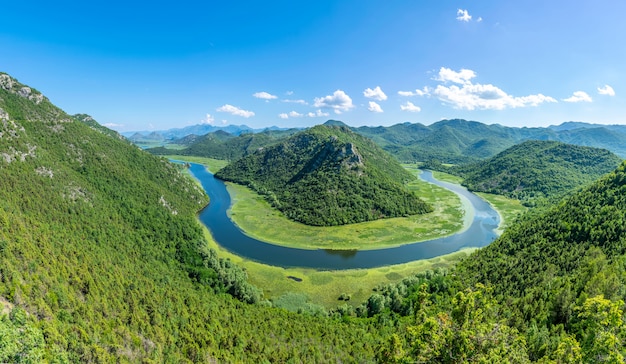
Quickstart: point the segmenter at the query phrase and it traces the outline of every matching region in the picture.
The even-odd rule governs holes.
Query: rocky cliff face
[[[0,88],[4,89],[4,90],[35,102],[35,104],[39,104],[46,99],[44,95],[34,90],[29,87],[25,86],[18,82],[10,76],[6,74],[0,74]]]

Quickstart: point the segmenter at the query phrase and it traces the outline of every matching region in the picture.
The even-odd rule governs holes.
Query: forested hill
[[[321,125],[297,134],[283,142],[260,150],[232,163],[217,173],[216,177],[229,181],[247,185],[263,195],[289,218],[309,225],[336,225],[360,222],[383,218],[430,212],[432,208],[402,186],[413,177],[390,156],[371,141],[341,126]]]
[[[208,201],[198,186],[168,162],[144,152],[99,125],[86,115],[68,116],[39,92],[0,72],[0,363],[116,363],[260,362],[371,361],[378,333],[364,325],[323,320],[239,301],[253,302],[260,299],[260,292],[246,282],[246,273],[228,260],[220,259],[208,247],[195,215]]]
[[[209,133],[205,135],[173,141],[173,143],[181,145],[188,145],[185,149],[175,151],[176,154],[190,156],[198,156],[226,160],[235,160],[252,153],[261,148],[285,139],[299,131],[295,129],[287,130],[268,130],[257,133],[246,133],[239,135],[233,135],[221,130]],[[164,147],[146,149],[149,152],[156,155],[167,155],[175,152]]]
[[[626,158],[626,125],[603,125],[583,123],[565,123],[560,126],[527,128],[511,127],[495,124],[489,125],[478,122],[459,119],[439,121],[427,126],[417,123],[404,123],[386,127],[360,127],[353,130],[370,138],[401,161],[406,162],[437,160],[444,163],[465,164],[491,157],[504,150],[524,141],[531,140],[559,141],[571,144],[608,149],[621,157]]]
[[[521,221],[511,225],[500,238],[488,246],[475,252],[457,265],[451,274],[442,271],[409,277],[399,284],[378,287],[368,301],[368,312],[392,312],[407,316],[406,325],[389,337],[379,354],[379,359],[391,363],[448,363],[475,362],[498,363],[623,363],[626,359],[626,321],[624,300],[626,296],[626,162],[613,172],[548,209],[528,215]]]
[[[555,353],[560,341],[568,340],[561,330],[573,335],[581,346],[585,357],[607,359],[619,352],[621,359],[625,359],[624,338],[626,327],[623,314],[626,290],[626,163],[622,163],[618,169],[587,188],[546,211],[508,229],[496,242],[476,253],[458,268],[459,276],[470,282],[480,282],[491,285],[498,300],[512,309],[506,314],[511,324],[527,330],[529,347],[540,354]],[[611,301],[587,301],[598,296]],[[586,309],[593,311],[586,314],[580,312]]]
[[[537,198],[562,196],[566,192],[593,182],[603,175],[614,170],[621,163],[622,159],[605,149],[585,147],[550,141],[527,141],[512,147],[485,161],[460,167],[450,169],[466,178],[463,184],[467,186],[470,190],[505,195],[529,203]]]

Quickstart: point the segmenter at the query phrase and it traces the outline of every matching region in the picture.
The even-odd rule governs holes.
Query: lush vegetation
[[[260,292],[246,281],[246,272],[211,249],[194,215],[206,202],[206,197],[178,167],[143,152],[111,133],[101,131],[84,116],[73,118],[54,106],[39,93],[0,73],[0,323],[0,362],[373,362],[457,363],[462,362],[623,363],[626,359],[626,327],[624,314],[626,293],[626,163],[588,187],[543,210],[535,209],[508,227],[502,237],[458,264],[453,270],[435,269],[380,286],[363,302],[355,302],[351,291],[338,294],[339,306],[327,310],[310,302],[301,294],[287,293],[270,302],[263,299]],[[328,275],[320,274],[310,282],[322,286]],[[397,280],[396,272],[390,268],[390,280]],[[365,158],[366,148],[356,147]]]
[[[546,128],[524,128],[506,127],[498,124],[488,125],[479,122],[455,119],[439,121],[427,126],[420,124],[403,123],[387,127],[360,127],[353,130],[370,138],[401,161],[409,163],[437,161],[441,163],[466,164],[491,157],[508,148],[527,140],[553,140],[571,144],[609,149],[620,156],[626,158],[626,127],[617,125],[608,126],[580,123],[565,123],[559,126],[553,126]]]
[[[116,135],[105,133],[64,113],[45,99],[18,92],[25,86],[10,78],[12,84],[0,87],[0,301],[0,362],[205,362],[213,360],[231,362],[261,362],[270,358],[277,361],[368,361],[373,357],[378,335],[369,322],[352,323],[302,316],[268,307],[270,302],[254,305],[238,301],[252,302],[261,300],[261,293],[246,281],[246,272],[228,260],[219,257],[209,248],[195,214],[207,201],[201,190],[174,165],[141,151]],[[30,88],[30,95],[42,95]]]
[[[449,171],[465,177],[463,184],[471,190],[476,191],[502,195],[517,199],[527,204],[531,204],[538,199],[560,197],[569,191],[591,183],[603,175],[615,169],[622,161],[619,157],[605,149],[585,147],[550,141],[528,141],[512,147],[485,161],[470,165],[448,168]]]
[[[296,133],[296,129],[289,130],[268,130],[257,133],[245,133],[237,136],[221,130],[215,131],[202,136],[190,136],[173,142],[182,145],[187,147],[176,151],[178,155],[204,157],[232,161],[253,153],[259,149],[283,140]],[[170,147],[158,147],[146,149],[148,152],[158,155],[165,155],[172,154]]]
[[[431,207],[407,190],[404,184],[415,177],[400,166],[394,159],[370,141],[343,127],[321,125],[295,135],[283,142],[263,149],[236,161],[216,173],[216,177],[248,186],[260,194],[265,196],[270,203],[289,218],[304,224],[322,226],[347,224],[373,220],[388,217],[405,216],[433,211]]]

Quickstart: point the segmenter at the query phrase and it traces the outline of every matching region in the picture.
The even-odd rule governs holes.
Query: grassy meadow
[[[232,197],[231,218],[249,235],[258,239],[282,245],[303,248],[368,249],[386,247],[448,235],[461,230],[467,222],[462,203],[457,195],[447,190],[416,179],[407,186],[435,207],[435,211],[429,214],[334,227],[313,227],[290,221],[266,202],[264,198],[245,187],[228,182],[227,187]],[[204,228],[206,238],[212,248],[216,249],[220,255],[245,268],[252,283],[263,290],[265,298],[288,308],[315,305],[330,308],[346,303],[356,306],[368,298],[375,287],[381,284],[395,283],[406,277],[419,272],[440,267],[450,267],[476,249],[468,249],[435,258],[379,268],[332,271],[321,271],[305,268],[286,268],[271,266],[245,259],[229,252],[214,241],[208,229]],[[525,208],[517,201],[494,195],[483,195],[500,213],[504,221],[508,221]],[[174,156],[168,158],[203,164],[213,173],[226,165],[227,161],[198,157]],[[460,178],[435,171],[435,178],[459,184]],[[350,296],[350,300],[346,302],[338,299],[342,295]],[[408,169],[417,174],[418,170],[407,165]]]

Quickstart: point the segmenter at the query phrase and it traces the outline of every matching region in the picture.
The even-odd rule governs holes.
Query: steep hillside
[[[593,182],[602,175],[614,170],[623,160],[607,150],[548,141],[527,141],[510,148],[483,162],[452,169],[466,177],[464,184],[471,190],[499,194],[519,199],[527,203],[538,198],[559,196],[568,191]]]
[[[450,274],[444,270],[409,277],[394,285],[379,286],[367,302],[366,312],[381,314],[392,312],[405,316],[406,326],[398,329],[381,348],[378,358],[384,362],[456,363],[461,362],[619,363],[626,361],[626,319],[624,301],[626,297],[626,162],[590,186],[546,210],[527,215],[524,220],[509,227],[499,239],[462,261]]]
[[[563,329],[577,339],[586,359],[580,362],[603,361],[596,358],[626,358],[624,335],[626,331],[623,312],[626,294],[626,202],[626,162],[618,169],[587,188],[546,211],[511,227],[493,244],[478,252],[459,267],[459,275],[469,282],[479,282],[491,285],[498,300],[511,308],[505,315],[511,324],[527,331],[530,352],[536,357],[553,354],[560,343],[556,335],[560,335]],[[600,319],[607,316],[609,310],[613,310],[611,321]],[[594,312],[584,313],[586,309]]]
[[[291,219],[312,225],[338,225],[427,212],[431,209],[416,196],[404,189],[403,184],[412,178],[394,159],[370,141],[344,127],[321,125],[295,135],[282,143],[265,148],[234,162],[218,172],[216,176],[225,180],[247,185],[267,197],[269,201]]]
[[[209,248],[196,219],[196,212],[208,202],[200,189],[175,166],[140,150],[113,133],[106,133],[85,116],[73,118],[54,106],[41,93],[18,82],[6,74],[0,74],[0,305],[0,362],[245,362],[286,361],[313,362],[339,360],[371,361],[377,337],[366,325],[335,322],[239,302],[233,296],[248,302],[258,301],[261,293],[246,282],[246,273],[228,260],[221,259]],[[346,344],[337,347],[335,340]]]

